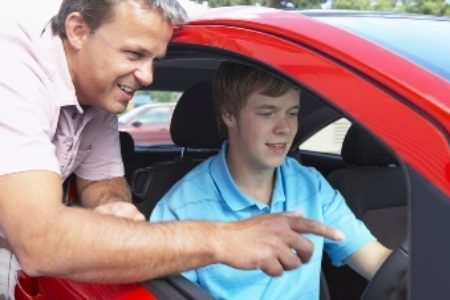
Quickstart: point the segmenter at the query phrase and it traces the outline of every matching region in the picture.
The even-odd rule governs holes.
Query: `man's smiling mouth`
[[[133,95],[136,90],[137,89],[134,89],[128,86],[120,84],[118,84],[118,86],[121,90],[130,95],[133,96]]]

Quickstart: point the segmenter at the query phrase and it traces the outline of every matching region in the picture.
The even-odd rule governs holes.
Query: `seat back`
[[[349,130],[344,140],[342,151],[342,157],[348,163],[349,167],[331,172],[328,176],[328,180],[332,186],[340,191],[357,217],[361,219],[383,245],[393,249],[402,242],[406,235],[407,216],[406,212],[407,198],[407,188],[405,176],[402,169],[392,154],[374,138],[360,128],[353,125]]]
[[[119,136],[120,144],[122,159],[124,165],[125,177],[125,178],[129,184],[131,181],[132,174],[135,168],[134,160],[135,156],[135,144],[133,138],[130,133],[123,131],[119,131]]]
[[[199,82],[187,89],[180,98],[175,108],[171,122],[171,137],[175,144],[183,149],[181,156],[175,160],[169,161],[158,162],[141,169],[135,171],[132,182],[132,188],[135,204],[144,215],[148,219],[152,211],[156,204],[169,189],[180,179],[194,167],[200,163],[204,159],[192,158],[190,154],[198,154],[198,149],[203,149],[207,156],[217,153],[223,141],[218,132],[218,128],[215,116],[212,86],[211,82]]]

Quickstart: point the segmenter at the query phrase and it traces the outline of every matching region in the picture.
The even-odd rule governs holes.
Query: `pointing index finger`
[[[291,228],[295,231],[302,234],[313,234],[327,238],[333,240],[340,241],[345,239],[344,233],[338,229],[328,226],[320,222],[314,220],[308,219],[298,216],[291,216],[292,221],[291,222]]]

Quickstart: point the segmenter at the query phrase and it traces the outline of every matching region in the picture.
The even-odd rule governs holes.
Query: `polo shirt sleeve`
[[[150,218],[150,222],[154,223],[161,222],[175,221],[180,220],[180,217],[177,215],[176,210],[171,209],[168,204],[171,200],[177,202],[177,200],[182,201],[182,196],[176,191],[179,191],[178,185],[176,185],[161,199],[155,207],[151,214]],[[199,281],[197,271],[195,270],[192,270],[181,273],[184,277],[193,282],[198,284]]]
[[[26,41],[24,37],[16,37],[21,34],[15,27],[0,30],[0,48],[2,52],[0,59],[0,138],[1,142],[0,153],[0,175],[3,175],[26,171],[39,170],[51,171],[60,174],[60,169],[55,153],[55,148],[51,142],[55,120],[51,120],[54,113],[50,104],[53,100],[51,94],[48,90],[49,80],[46,74],[33,55],[32,45]]]
[[[338,242],[326,239],[324,247],[331,260],[334,265],[339,266],[344,265],[347,259],[354,253],[369,242],[375,239],[363,222],[357,219],[346,203],[343,197],[338,191],[333,189],[330,185],[322,176],[318,171],[316,171],[322,202],[322,207],[324,223],[332,227],[338,228],[345,234],[346,238],[345,240]]]
[[[89,122],[83,133],[81,144],[77,154],[77,159],[83,160],[74,171],[77,176],[89,180],[100,180],[124,176],[124,169],[121,155],[118,126],[118,120],[116,115],[100,111],[98,111],[98,115],[95,116],[93,120]]]
[[[171,210],[167,204],[167,200],[166,202],[167,197],[163,197],[157,204],[153,210],[150,216],[150,222],[151,222],[174,221],[179,219],[175,211]]]

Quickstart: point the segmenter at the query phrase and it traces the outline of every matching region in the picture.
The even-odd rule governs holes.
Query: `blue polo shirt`
[[[319,290],[321,263],[323,249],[329,255],[334,265],[341,266],[350,255],[374,238],[362,222],[357,220],[346,204],[341,194],[332,188],[316,169],[300,165],[295,159],[286,158],[282,165],[276,169],[276,178],[271,203],[267,205],[242,193],[231,177],[226,161],[226,144],[225,142],[219,154],[208,159],[192,170],[188,174],[175,184],[156,206],[150,218],[152,222],[175,220],[185,220],[232,221],[244,219],[267,213],[275,213],[302,210],[307,218],[314,219],[341,230],[348,237],[344,241],[336,242],[309,234],[304,235],[314,243],[314,252],[310,261],[293,270],[287,271],[278,277],[271,277],[259,270],[239,270],[223,264],[214,264],[183,273],[184,276],[207,290],[217,299],[271,299],[319,299]],[[236,245],[236,255],[239,255],[239,245]]]

